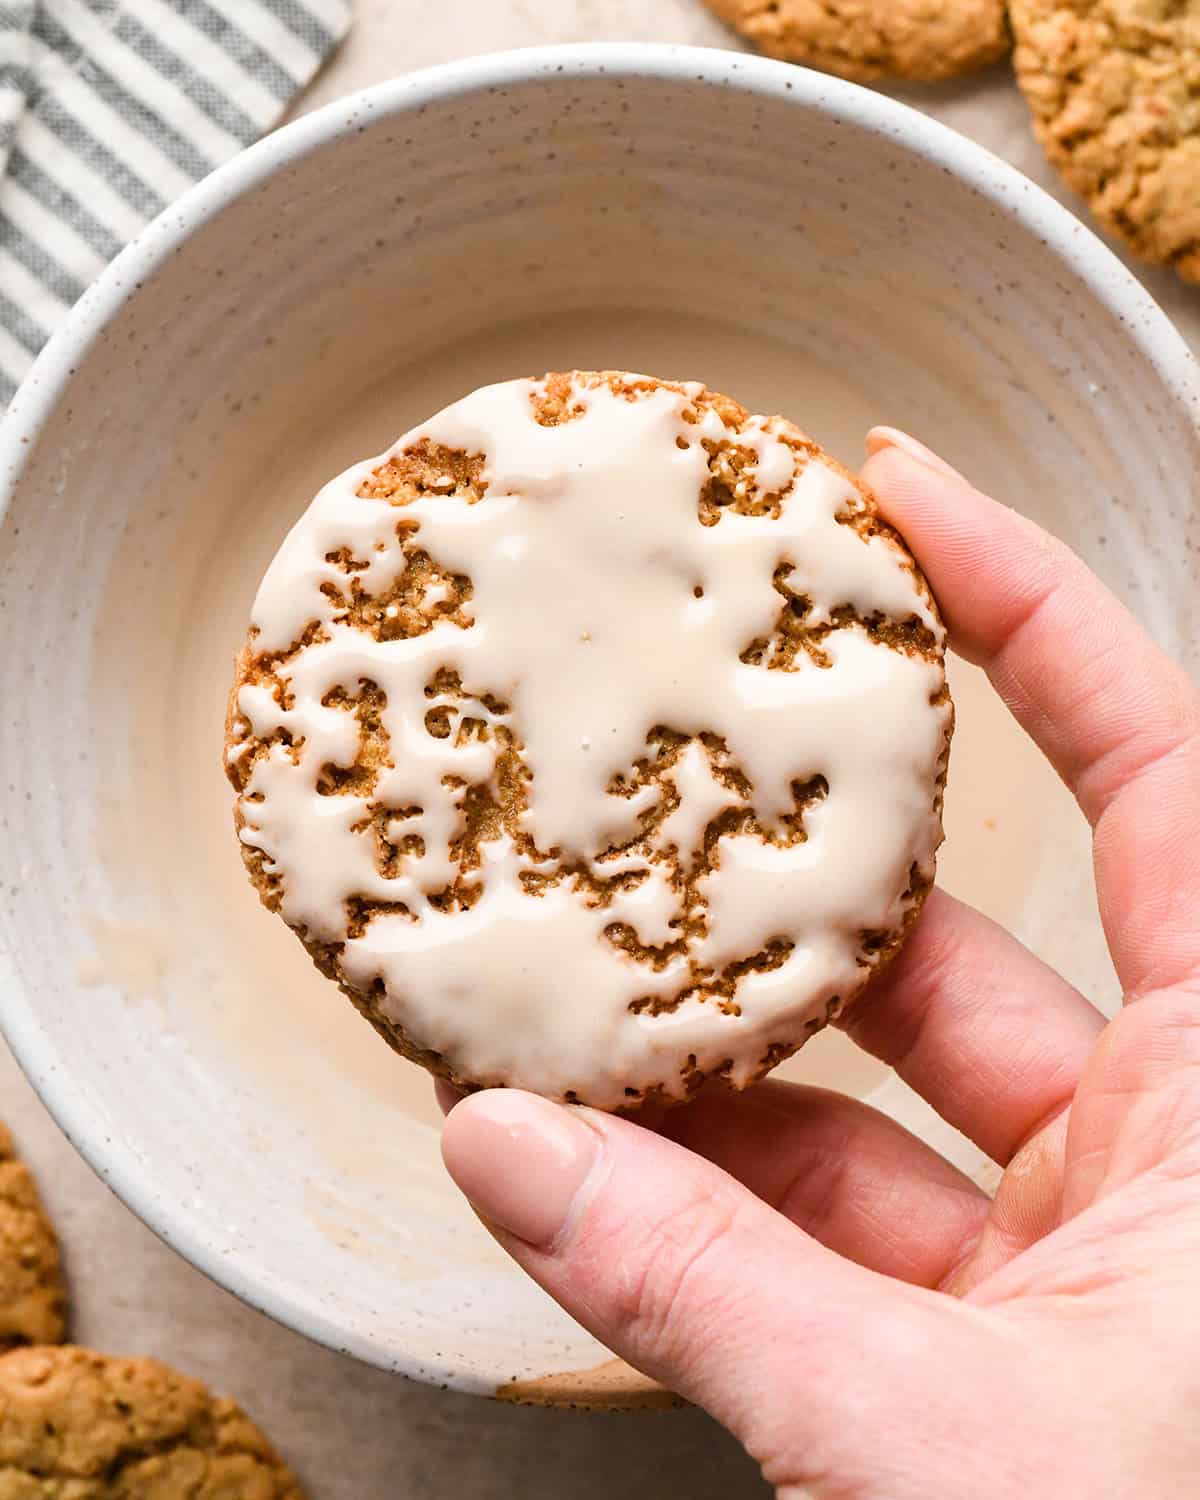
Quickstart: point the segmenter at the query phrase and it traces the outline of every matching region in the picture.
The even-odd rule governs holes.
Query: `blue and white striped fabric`
[[[138,230],[184,189],[272,127],[332,50],[349,26],[349,0],[11,0],[0,0],[0,408],[6,405],[43,342],[97,273]]]

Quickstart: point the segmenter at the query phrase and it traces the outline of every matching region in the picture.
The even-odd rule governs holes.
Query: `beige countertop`
[[[510,1408],[430,1389],[378,1373],[315,1346],[240,1305],[164,1247],[110,1195],[56,1130],[7,1053],[0,1056],[4,1114],[38,1176],[64,1240],[74,1295],[76,1339],[110,1351],[159,1355],[244,1401],[296,1467],[314,1500],[453,1500],[554,1500],[568,1493],[575,1500],[626,1493],[645,1499],[765,1496],[753,1466],[714,1424],[695,1411],[650,1415],[588,1415]],[[588,40],[664,41],[728,47],[735,42],[696,0],[445,0],[433,7],[415,0],[358,0],[352,37],[301,103],[305,109],[397,73],[464,55],[508,47]],[[1025,107],[1004,67],[960,85],[896,92],[1004,156],[1074,207],[1080,206],[1060,189],[1030,137]],[[1200,290],[1188,290],[1166,274],[1142,271],[1143,279],[1200,351]]]

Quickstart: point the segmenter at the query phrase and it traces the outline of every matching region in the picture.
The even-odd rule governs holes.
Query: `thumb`
[[[498,1089],[475,1094],[455,1106],[445,1126],[442,1148],[447,1169],[497,1238],[525,1270],[605,1345],[727,1425],[762,1462],[798,1452],[819,1471],[835,1462],[828,1445],[845,1430],[848,1405],[856,1427],[864,1420],[894,1421],[914,1374],[951,1332],[932,1295],[876,1275],[828,1251],[714,1165],[629,1120],[556,1104],[518,1090]]]

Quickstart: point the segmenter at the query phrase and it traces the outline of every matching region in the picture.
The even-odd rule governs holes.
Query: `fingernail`
[[[565,1236],[586,1199],[586,1188],[602,1154],[602,1137],[569,1108],[520,1091],[494,1088],[468,1097],[455,1108],[447,1120],[442,1137],[443,1160],[454,1181],[484,1219],[536,1248],[550,1249]]]
[[[919,441],[901,430],[884,426],[879,426],[871,429],[867,435],[866,446],[868,454],[872,456],[890,447],[897,448],[937,472],[954,479],[963,479],[962,475],[944,460]]]

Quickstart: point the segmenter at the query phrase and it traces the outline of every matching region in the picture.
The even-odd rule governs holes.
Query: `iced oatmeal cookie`
[[[225,751],[242,851],[260,898],[296,931],[317,963],[394,1047],[462,1088],[509,1084],[610,1109],[684,1098],[713,1076],[741,1088],[766,1073],[851,1001],[899,946],[932,881],[953,712],[944,675],[942,624],[923,577],[858,482],[785,419],[758,417],[706,387],[618,373],[569,373],[479,389],[324,488],[284,542],[261,584],[230,700]]]

